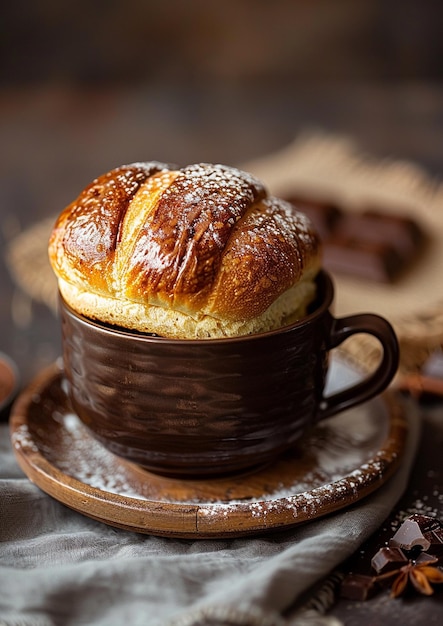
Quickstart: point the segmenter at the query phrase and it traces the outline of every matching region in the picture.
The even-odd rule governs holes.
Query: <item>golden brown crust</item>
[[[167,165],[155,162],[137,163],[117,168],[97,178],[83,190],[79,197],[64,210],[58,219],[51,236],[50,245],[50,260],[56,273],[68,274],[71,269],[81,281],[84,275],[94,288],[103,291],[113,288],[110,284],[111,268],[120,233],[120,225],[131,201],[142,184],[155,173],[168,167]]]
[[[278,296],[304,279],[312,279],[320,266],[319,242],[308,219],[302,214],[295,211],[293,206],[282,200],[270,197],[253,206],[236,228],[223,256],[223,262],[213,289],[212,310],[217,311],[228,311],[233,318],[242,318],[246,309],[250,317],[258,316],[273,303]]]
[[[157,294],[158,303],[186,310],[199,309],[206,303],[220,268],[223,254],[235,225],[255,202],[265,194],[264,188],[255,180],[242,175],[236,170],[219,165],[215,166],[195,165],[183,169],[161,195],[140,231],[132,251],[132,261],[128,276],[127,296],[137,301],[144,300],[147,294]]]
[[[211,317],[221,321],[225,329],[220,334],[229,334],[229,322],[237,328],[239,323],[259,317],[288,290],[303,281],[311,281],[320,267],[320,247],[318,238],[307,218],[288,203],[269,196],[261,183],[245,172],[220,165],[198,164],[179,169],[157,163],[124,165],[98,178],[61,214],[54,228],[49,245],[49,257],[54,270],[70,297],[73,308],[91,316],[94,312],[94,295],[102,320],[105,301],[117,309],[109,315],[114,323],[133,328],[139,324],[127,319],[114,320],[117,310],[128,316],[132,304],[140,313],[140,307],[160,307],[171,315],[171,336],[175,336],[174,313],[184,314],[197,321]],[[146,315],[154,324],[158,311]]]

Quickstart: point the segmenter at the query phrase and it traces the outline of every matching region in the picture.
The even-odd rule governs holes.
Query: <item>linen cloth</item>
[[[198,624],[261,625],[277,626],[302,623],[303,617],[297,617],[297,604],[313,587],[356,550],[384,521],[406,488],[419,437],[419,417],[410,406],[407,412],[409,427],[406,449],[399,469],[379,490],[351,507],[294,529],[248,538],[209,540],[189,540],[162,538],[116,529],[74,512],[44,493],[26,478],[15,461],[6,424],[0,425],[0,626],[74,626],[86,624],[92,626],[193,626]]]

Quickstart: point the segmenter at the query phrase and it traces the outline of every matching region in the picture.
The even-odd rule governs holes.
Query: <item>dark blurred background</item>
[[[158,159],[180,163],[205,160],[240,163],[285,145],[305,126],[314,126],[355,135],[368,149],[421,158],[434,170],[440,169],[440,154],[431,148],[426,119],[441,118],[441,107],[434,88],[443,78],[443,4],[436,0],[221,0],[215,2],[200,0],[92,0],[18,0],[2,4],[0,27],[0,123],[2,192],[22,181],[19,201],[26,204],[26,213],[59,209],[89,178],[113,166],[136,159]],[[59,191],[52,198],[54,177]]]
[[[415,160],[439,177],[443,169],[443,4],[437,0],[194,0],[75,0],[17,0],[1,4],[0,37],[0,236],[2,250],[20,232],[44,218],[56,215],[97,175],[117,165],[138,160],[159,160],[181,164],[202,161],[241,164],[282,148],[307,128],[351,136],[367,153]],[[1,257],[0,278],[4,286],[0,322],[13,325],[13,332],[3,332],[1,349],[13,353],[25,368],[29,351],[34,351],[38,364],[53,357],[51,329],[35,323],[38,304],[33,303],[28,315]]]
[[[38,85],[52,83],[81,86],[126,85],[150,85],[170,83],[225,85],[239,83],[257,84],[280,81],[307,83],[318,82],[375,80],[380,82],[441,78],[443,63],[441,30],[443,13],[442,3],[436,0],[220,0],[213,2],[206,0],[156,0],[81,0],[60,2],[56,0],[17,0],[3,4],[1,27],[1,67],[3,86]]]
[[[428,129],[426,118],[440,121],[441,109],[434,86],[440,85],[443,74],[443,4],[437,0],[222,0],[215,2],[200,0],[92,0],[20,0],[2,3],[0,26],[0,72],[1,210],[11,205],[10,188],[20,186],[20,203],[37,216],[48,210],[58,211],[87,180],[106,169],[130,160],[154,158],[171,162],[212,161],[240,163],[286,145],[303,127],[314,126],[354,135],[367,149],[419,157],[433,170],[440,170],[440,154],[428,146],[434,136]]]

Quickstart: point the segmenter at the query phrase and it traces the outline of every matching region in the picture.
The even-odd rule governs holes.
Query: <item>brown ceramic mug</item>
[[[300,321],[272,332],[229,339],[197,340],[178,340],[146,335],[102,325],[79,315],[61,300],[64,364],[73,409],[101,443],[117,455],[157,473],[184,476],[204,476],[244,470],[270,461],[290,446],[316,422],[370,399],[385,389],[392,379],[398,366],[398,343],[393,329],[385,319],[373,314],[363,314],[337,319],[330,312],[333,295],[333,285],[328,274],[322,271],[318,278],[318,298],[310,313]],[[329,351],[356,333],[368,333],[378,339],[383,348],[381,362],[367,378],[329,397],[324,396]]]

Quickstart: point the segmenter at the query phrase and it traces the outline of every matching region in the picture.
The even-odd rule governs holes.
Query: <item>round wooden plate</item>
[[[319,424],[294,447],[273,463],[253,473],[209,479],[177,479],[157,475],[116,457],[95,440],[73,412],[66,395],[66,386],[60,366],[55,364],[40,375],[18,398],[12,410],[10,422],[12,444],[19,464],[30,480],[51,496],[74,510],[110,525],[141,533],[184,538],[237,537],[290,528],[348,506],[379,488],[395,471],[401,459],[407,432],[407,424],[401,404],[395,395],[387,393],[359,407],[345,412]],[[331,391],[352,382],[358,375],[348,363],[333,359],[330,383]]]

